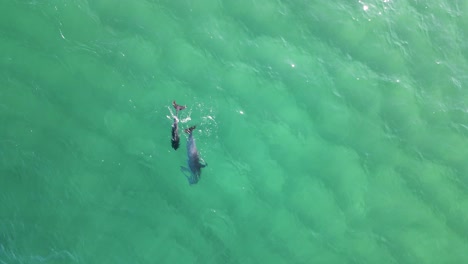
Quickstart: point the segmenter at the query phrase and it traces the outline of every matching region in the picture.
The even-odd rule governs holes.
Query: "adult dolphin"
[[[187,158],[188,168],[181,166],[181,169],[190,184],[196,184],[200,180],[201,174],[201,169],[208,165],[206,162],[202,163],[200,161],[199,153],[198,153],[193,135],[193,131],[197,126],[192,126],[184,131],[189,134],[187,142],[187,152],[188,160]],[[188,171],[189,175],[185,173]]]
[[[179,147],[179,142],[180,140],[178,130],[178,111],[187,108],[184,106],[179,105],[175,102],[177,101],[173,101],[173,107],[174,107],[176,111],[176,115],[174,117],[174,121],[172,127],[171,138],[171,142],[172,146],[176,151]]]

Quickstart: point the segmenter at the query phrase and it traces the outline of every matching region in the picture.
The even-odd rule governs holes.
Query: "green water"
[[[0,263],[245,263],[468,263],[468,2],[459,0],[427,1],[410,0],[328,1],[241,0],[237,1],[112,0],[74,1],[0,0]],[[198,184],[190,186],[179,168],[186,163],[186,135],[181,135],[181,148],[175,152],[170,145],[171,103],[174,99],[188,107],[180,113],[181,129],[197,124],[194,134],[201,157],[208,163]]]

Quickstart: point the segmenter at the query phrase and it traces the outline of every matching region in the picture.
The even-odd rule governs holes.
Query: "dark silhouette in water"
[[[201,176],[201,169],[208,165],[205,161],[203,165],[200,161],[200,157],[195,144],[195,140],[192,133],[196,126],[192,126],[184,131],[190,135],[187,141],[187,154],[188,158],[187,162],[189,168],[181,166],[182,171],[187,178],[190,184],[196,184],[199,180]],[[187,175],[186,172],[190,172],[190,175]]]
[[[172,133],[171,142],[172,146],[176,151],[179,147],[179,140],[180,140],[178,132],[178,111],[186,108],[185,106],[181,106],[176,103],[176,101],[173,101],[173,107],[174,107],[176,111],[176,115],[174,117],[174,121],[172,127]]]

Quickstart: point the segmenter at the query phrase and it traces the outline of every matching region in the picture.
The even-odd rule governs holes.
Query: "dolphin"
[[[196,184],[199,180],[201,176],[201,169],[209,165],[205,162],[201,164],[199,154],[196,147],[195,140],[192,133],[196,126],[192,126],[184,131],[189,134],[187,142],[187,152],[188,160],[187,158],[188,168],[181,166],[181,169],[190,184]],[[189,175],[186,174],[187,171]]]
[[[175,100],[172,102],[174,108],[176,109],[176,114],[174,117],[174,121],[172,126],[172,130],[171,135],[172,133],[171,142],[172,146],[176,151],[179,147],[179,140],[180,140],[178,132],[178,111],[187,108],[184,106],[178,105]]]

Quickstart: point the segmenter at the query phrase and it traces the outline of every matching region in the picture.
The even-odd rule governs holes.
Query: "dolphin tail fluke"
[[[183,166],[181,166],[181,170],[184,175],[187,179],[190,185],[194,184],[195,183],[194,178],[191,174],[191,173],[190,169],[187,168]]]
[[[175,100],[172,102],[174,109],[175,107],[176,111],[182,110],[186,108],[186,106],[182,106],[177,104]]]
[[[196,127],[197,126],[193,126],[189,128],[184,130],[186,133],[191,134],[192,132]]]

